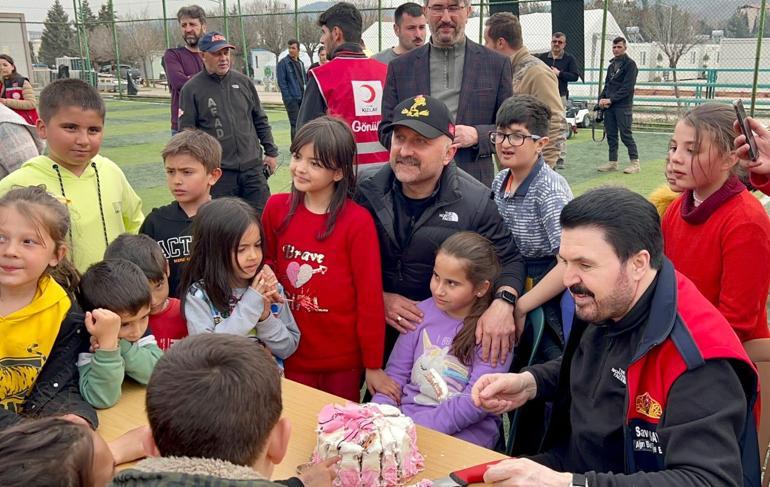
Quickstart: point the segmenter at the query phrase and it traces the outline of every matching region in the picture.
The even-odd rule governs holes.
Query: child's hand
[[[280,303],[283,301],[277,286],[278,282],[276,277],[272,270],[269,266],[265,265],[259,273],[253,279],[251,287],[263,297],[264,309],[259,321],[266,320],[270,313],[270,306],[274,303]]]
[[[305,487],[327,487],[331,486],[333,481],[336,477],[336,468],[334,468],[341,458],[340,456],[335,456],[317,464],[311,466],[306,469],[299,475],[299,479],[301,480]]]
[[[366,369],[365,376],[368,391],[373,395],[377,393],[383,394],[390,398],[398,405],[400,405],[401,395],[401,387],[381,369]]]
[[[84,321],[87,329],[94,339],[92,346],[93,349],[112,350],[118,349],[118,337],[121,326],[121,320],[119,316],[111,311],[99,308],[86,313]]]

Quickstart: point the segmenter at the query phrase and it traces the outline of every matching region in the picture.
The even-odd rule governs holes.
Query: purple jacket
[[[399,336],[389,359],[385,372],[401,386],[402,393],[400,410],[418,424],[456,437],[487,448],[494,448],[498,438],[500,417],[486,412],[474,405],[470,396],[473,384],[483,375],[489,373],[504,373],[510,369],[512,354],[496,367],[482,361],[479,347],[470,367],[466,366],[450,353],[453,339],[462,326],[462,321],[452,318],[437,308],[431,297],[417,305],[424,313],[423,323],[414,331]],[[378,393],[373,397],[372,402],[396,405],[389,397]]]
[[[199,53],[192,52],[184,47],[167,49],[164,54],[162,62],[171,92],[171,124],[172,130],[178,130],[178,120],[179,100],[180,92],[184,84],[192,77],[198,73],[203,69],[203,60]]]

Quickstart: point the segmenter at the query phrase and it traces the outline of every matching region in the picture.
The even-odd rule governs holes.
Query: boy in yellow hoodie
[[[108,159],[98,155],[103,136],[105,106],[98,92],[85,82],[75,79],[62,79],[45,86],[40,95],[37,128],[40,137],[47,141],[49,155],[35,157],[0,181],[0,194],[4,194],[16,186],[44,185],[50,193],[61,196],[67,203],[72,221],[70,233],[71,255],[78,270],[83,273],[89,265],[102,259],[103,254],[110,241],[123,232],[136,233],[144,219],[140,199],[131,187],[121,169]]]

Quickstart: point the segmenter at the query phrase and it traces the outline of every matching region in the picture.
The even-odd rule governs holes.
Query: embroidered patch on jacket
[[[456,222],[460,221],[458,215],[454,212],[450,211],[446,211],[444,212],[439,214],[439,216],[442,220],[450,222]]]
[[[635,402],[636,412],[653,419],[660,419],[662,415],[662,408],[659,402],[658,402],[651,397],[649,393],[645,392],[644,394],[637,396]]]

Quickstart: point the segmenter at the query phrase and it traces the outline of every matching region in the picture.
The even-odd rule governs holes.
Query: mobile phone
[[[739,126],[749,146],[749,157],[752,161],[756,161],[758,158],[758,151],[752,130],[750,128],[747,121],[747,116],[742,101],[738,99],[733,101],[733,106],[735,110]]]

